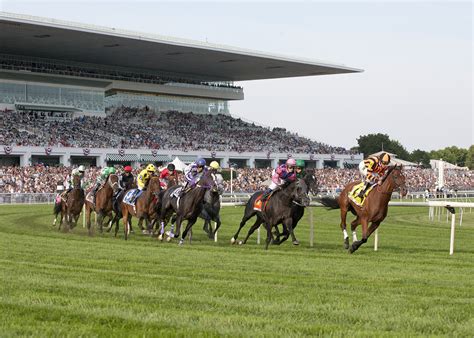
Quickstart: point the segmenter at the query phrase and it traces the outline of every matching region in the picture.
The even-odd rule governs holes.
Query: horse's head
[[[217,192],[217,184],[213,176],[210,171],[209,171],[204,174],[201,177],[197,184],[197,186],[205,189],[216,190]]]
[[[392,167],[391,167],[388,172],[386,176],[386,180],[390,179],[389,183],[390,182],[393,190],[399,189],[400,191],[401,196],[405,196],[407,194],[406,183],[406,178],[403,173],[402,170],[402,166],[396,165]]]
[[[160,180],[158,176],[152,176],[150,179],[148,186],[148,190],[153,193],[157,193],[158,192],[161,190]]]
[[[308,192],[309,192],[314,195],[316,195],[318,191],[318,184],[316,176],[314,170],[308,170],[306,173],[305,177],[303,179],[305,182],[308,188]]]
[[[305,181],[304,179],[297,179],[294,183],[294,187],[292,195],[293,199],[293,201],[297,204],[304,206],[309,206],[310,202],[310,199],[308,195],[308,186]]]
[[[81,187],[81,177],[76,175],[73,178],[73,188],[76,189],[80,189]]]
[[[107,181],[109,185],[112,189],[114,194],[116,194],[119,189],[120,188],[118,175],[114,174],[110,174]]]

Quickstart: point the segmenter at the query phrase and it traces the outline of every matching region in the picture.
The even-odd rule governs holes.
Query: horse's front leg
[[[215,219],[216,225],[216,227],[214,231],[212,231],[212,236],[210,236],[210,238],[214,238],[216,233],[217,233],[217,232],[221,225],[220,215],[218,214]]]
[[[348,212],[347,208],[343,207],[341,207],[340,215],[341,221],[340,226],[343,233],[344,243],[344,247],[346,250],[349,249],[349,238],[346,227],[347,212]]]
[[[283,221],[284,228],[285,226],[286,228],[286,232],[287,230],[290,234],[292,238],[292,244],[295,245],[299,245],[299,241],[297,240],[295,235],[294,232],[292,224],[293,224],[293,220],[291,216],[287,218]]]
[[[362,226],[362,239],[359,241],[354,241],[349,249],[349,253],[353,253],[354,252],[363,244],[367,242],[368,235],[367,237],[368,231],[368,221],[366,217],[362,218],[360,218],[360,223]]]

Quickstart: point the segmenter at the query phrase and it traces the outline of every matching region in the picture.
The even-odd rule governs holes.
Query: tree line
[[[386,134],[377,133],[375,134],[362,135],[357,140],[359,146],[351,148],[351,150],[357,151],[366,155],[378,152],[382,149],[385,151],[396,154],[398,158],[408,161],[418,163],[425,168],[430,168],[430,159],[442,159],[448,162],[462,167],[466,166],[473,171],[474,167],[474,145],[471,145],[468,149],[460,148],[456,146],[452,146],[441,149],[429,151],[425,151],[420,149],[416,149],[409,153],[399,141],[390,139],[390,137]]]

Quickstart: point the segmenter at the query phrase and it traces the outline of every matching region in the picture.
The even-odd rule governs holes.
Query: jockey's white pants
[[[367,168],[365,165],[364,161],[361,161],[359,164],[359,171],[361,175],[362,175],[364,180],[366,179],[368,173]]]

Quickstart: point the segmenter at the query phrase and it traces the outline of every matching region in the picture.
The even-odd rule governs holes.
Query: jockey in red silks
[[[296,171],[295,173],[296,162],[292,157],[285,162],[287,163],[280,165],[272,171],[272,182],[264,193],[261,199],[262,202],[266,200],[274,190],[281,189],[283,185],[296,181]]]
[[[169,163],[166,168],[163,169],[160,173],[160,184],[163,189],[167,189],[168,188],[169,180],[170,176],[178,177],[176,172],[174,163]]]

